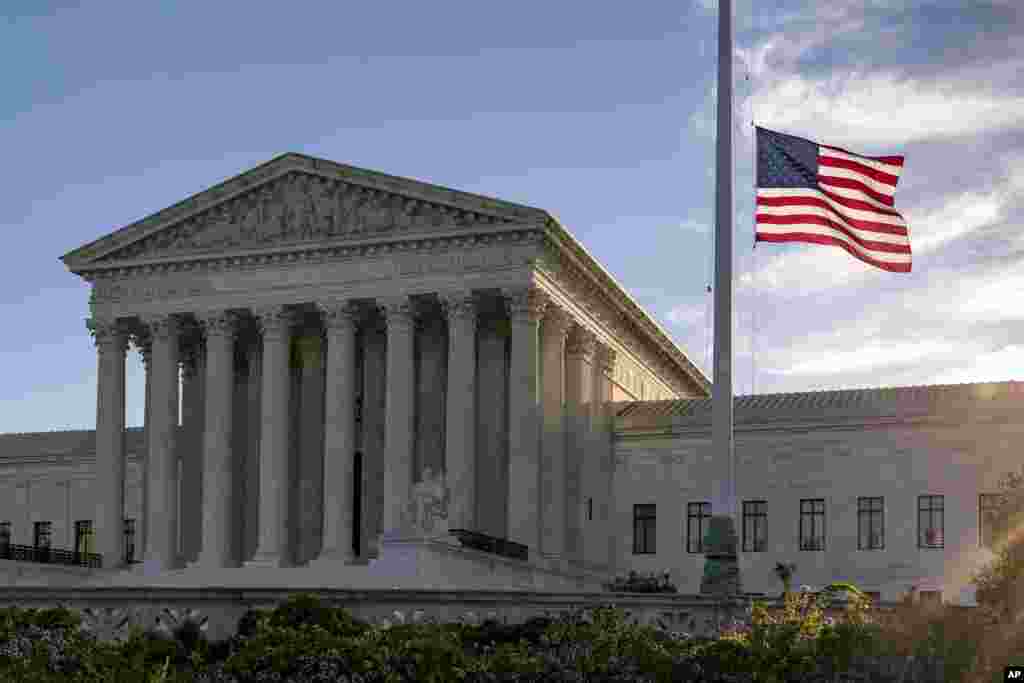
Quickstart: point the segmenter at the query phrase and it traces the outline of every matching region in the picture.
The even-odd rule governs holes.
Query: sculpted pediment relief
[[[101,261],[114,261],[207,252],[370,237],[387,234],[443,232],[483,225],[510,223],[508,219],[434,203],[311,173],[292,171],[136,241],[103,257]]]

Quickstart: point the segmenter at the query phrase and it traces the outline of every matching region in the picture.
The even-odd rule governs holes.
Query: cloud
[[[1024,379],[1024,345],[1017,345],[1008,346],[976,356],[966,365],[946,370],[934,375],[930,378],[929,383],[944,384],[982,382],[993,382]]]

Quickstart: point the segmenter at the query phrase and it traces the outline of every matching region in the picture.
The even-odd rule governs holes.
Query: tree
[[[992,526],[993,549],[997,558],[973,576],[971,582],[976,588],[976,597],[979,604],[991,610],[1004,621],[1016,621],[1024,605],[1024,467],[1020,472],[1011,472],[1004,475],[999,482],[999,493],[994,501],[993,514],[988,521]]]

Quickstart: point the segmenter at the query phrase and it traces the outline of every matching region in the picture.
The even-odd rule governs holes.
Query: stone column
[[[446,422],[445,466],[450,494],[448,517],[449,528],[477,530],[475,517],[476,401],[476,336],[477,308],[472,293],[468,291],[446,295],[442,298],[449,324],[448,374]]]
[[[570,316],[559,308],[550,305],[545,313],[541,327],[541,361],[543,421],[543,435],[540,473],[541,487],[540,524],[542,531],[541,550],[544,555],[561,559],[565,553],[565,533],[567,525],[566,488],[565,376],[565,344],[567,335],[572,323]]]
[[[356,334],[358,311],[351,302],[328,302],[319,304],[323,313],[327,342],[323,466],[323,541],[320,553],[314,562],[323,561],[348,562],[353,561],[353,512],[354,462],[356,438],[355,414],[356,368]]]
[[[182,561],[189,562],[197,561],[202,542],[203,504],[203,479],[204,395],[205,365],[203,343],[198,330],[190,329],[189,339],[180,348],[182,373],[181,430],[176,445],[176,449],[181,475],[179,503],[181,547],[180,552]]]
[[[615,457],[611,434],[612,418],[611,413],[612,384],[609,378],[614,371],[615,359],[615,350],[606,345],[599,343],[595,351],[594,404],[592,411],[592,432],[594,436],[595,456],[600,458],[602,477],[605,488],[605,496],[598,510],[599,519],[607,534],[607,561],[609,573],[613,576],[617,568],[621,547],[622,533],[626,533],[626,529],[619,529],[620,521],[617,516],[617,502],[615,498]]]
[[[578,325],[571,330],[566,351],[566,411],[567,415],[566,474],[566,506],[568,520],[566,534],[566,554],[571,561],[580,562],[584,560],[584,533],[585,515],[583,495],[599,499],[605,497],[594,490],[592,473],[596,468],[590,458],[590,412],[593,402],[593,365],[596,339],[591,332]]]
[[[506,291],[511,328],[510,370],[509,375],[509,469],[508,525],[510,540],[526,545],[532,557],[538,550],[540,537],[539,518],[539,474],[540,433],[539,416],[539,324],[548,300],[537,287]]]
[[[261,429],[259,455],[259,539],[256,552],[244,566],[276,568],[292,566],[289,542],[289,506],[292,482],[289,477],[289,410],[290,390],[289,351],[291,317],[282,305],[254,310],[262,332]]]
[[[408,297],[383,302],[387,327],[387,355],[385,420],[386,426],[384,502],[382,533],[387,535],[406,530],[404,523],[411,493],[412,477],[414,398],[414,331],[415,311]]]
[[[176,443],[178,427],[178,345],[179,325],[174,315],[148,317],[146,321],[152,336],[151,369],[152,376],[151,401],[152,432],[149,436],[148,475],[149,494],[147,544],[145,568],[147,574],[178,568],[177,537],[179,517],[177,493]]]
[[[94,320],[89,323],[98,351],[96,439],[95,443],[97,492],[94,517],[96,525],[97,553],[102,555],[104,568],[121,566],[124,559],[123,536],[125,471],[124,429],[125,425],[125,357],[127,346],[127,334],[112,320]]]
[[[206,339],[205,384],[205,416],[203,445],[202,550],[197,564],[204,568],[219,568],[237,566],[237,561],[232,552],[233,544],[232,536],[238,520],[233,517],[236,509],[234,472],[231,449],[233,429],[234,359],[234,336],[236,321],[234,316],[226,312],[204,314],[200,320]]]
[[[135,542],[136,546],[135,561],[145,559],[147,551],[147,534],[149,521],[149,455],[152,426],[151,416],[152,392],[151,388],[152,378],[152,365],[151,361],[152,339],[147,329],[135,334],[135,343],[144,367],[144,400],[143,451],[140,456],[140,516],[135,525]]]

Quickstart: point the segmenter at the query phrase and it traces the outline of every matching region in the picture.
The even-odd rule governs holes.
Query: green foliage
[[[1024,474],[1011,472],[1004,475],[999,482],[998,514],[994,524],[996,540],[996,559],[972,577],[972,582],[976,588],[976,598],[979,604],[1006,622],[1013,621],[1024,608]]]

